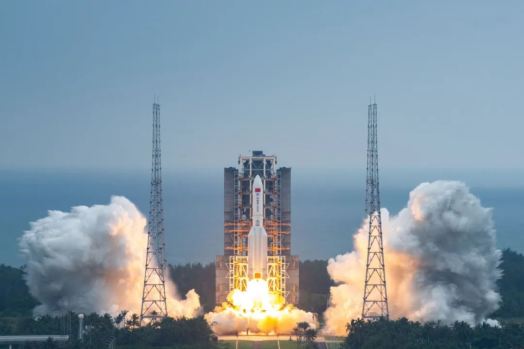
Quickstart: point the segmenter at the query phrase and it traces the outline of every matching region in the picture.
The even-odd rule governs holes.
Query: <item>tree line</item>
[[[498,282],[499,291],[502,297],[501,307],[490,317],[500,319],[502,326],[494,327],[483,325],[472,328],[463,323],[457,323],[452,326],[444,326],[438,323],[427,323],[423,324],[402,319],[394,321],[383,320],[369,323],[357,320],[349,324],[347,337],[343,347],[350,349],[385,348],[441,348],[472,349],[495,348],[524,348],[524,329],[521,324],[524,320],[524,255],[507,249],[503,251],[501,268],[504,274]],[[176,345],[187,345],[188,338],[201,338],[193,345],[209,348],[214,347],[210,328],[203,318],[174,320],[169,318],[153,326],[138,327],[138,315],[121,314],[113,318],[108,315],[91,314],[86,317],[86,324],[89,328],[85,342],[81,343],[74,341],[69,344],[72,348],[88,348],[105,347],[114,340],[128,348],[139,349],[144,348]],[[69,321],[63,317],[32,317],[32,309],[39,303],[30,296],[24,280],[24,269],[0,265],[0,334],[21,334],[78,333],[77,319],[73,316]],[[332,283],[326,270],[327,262],[320,260],[302,262],[300,269],[300,308],[322,314],[326,307]],[[170,275],[176,281],[179,292],[183,294],[193,288],[200,294],[205,311],[209,311],[214,307],[215,295],[215,284],[214,263],[205,265],[193,264],[170,266]],[[46,347],[52,348],[53,343],[45,343]]]
[[[491,316],[498,318],[524,318],[524,269],[524,255],[507,249],[503,253],[501,267],[503,271],[503,276],[498,282],[499,291],[502,297],[501,307]],[[328,303],[329,295],[329,289],[333,284],[326,270],[327,261],[323,260],[301,261],[300,268],[299,289],[300,295],[299,308],[322,315]],[[0,317],[19,316],[30,316],[33,309],[38,303],[29,293],[23,277],[25,269],[0,265]],[[214,263],[205,264],[196,263],[181,265],[169,266],[170,277],[176,281],[177,288],[182,295],[191,289],[195,289],[200,296],[201,302],[206,312],[212,310],[215,305],[215,278]]]
[[[217,344],[216,338],[213,334],[211,329],[202,316],[192,319],[175,319],[168,317],[144,326],[140,326],[139,316],[135,314],[128,315],[125,311],[114,318],[107,314],[101,315],[93,313],[85,316],[83,338],[79,339],[79,323],[77,314],[70,313],[63,316],[52,316],[20,318],[15,327],[9,328],[10,324],[3,323],[4,327],[0,334],[4,335],[9,334],[39,335],[48,334],[62,334],[64,330],[63,323],[69,321],[69,327],[66,334],[70,334],[70,340],[66,343],[56,343],[51,340],[43,343],[30,343],[24,344],[23,349],[50,349],[54,348],[77,349],[90,349],[113,348],[133,349],[162,348],[211,349],[216,348]],[[0,323],[6,320],[1,318]]]
[[[404,318],[393,321],[383,320],[365,322],[361,320],[354,320],[348,326],[349,333],[342,347],[346,349],[519,349],[524,348],[524,325],[513,323],[498,326],[491,326],[484,324],[472,327],[463,322],[457,322],[451,326],[446,326],[436,322],[425,323],[413,322]]]

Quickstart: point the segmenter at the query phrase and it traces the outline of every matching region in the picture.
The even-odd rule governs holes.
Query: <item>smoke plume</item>
[[[407,207],[401,210],[397,216],[390,217],[386,210],[382,210],[387,285],[391,318],[405,317],[419,321],[440,321],[448,324],[457,321],[463,321],[473,325],[486,321],[486,317],[499,307],[500,297],[495,284],[501,275],[499,268],[501,253],[495,246],[495,232],[491,210],[482,206],[479,199],[473,195],[463,183],[452,181],[437,181],[421,184],[411,192]],[[338,285],[331,288],[330,304],[325,314],[326,323],[324,332],[336,334],[346,334],[346,326],[350,321],[361,317],[367,242],[367,221],[354,236],[355,251],[330,259],[328,266],[329,275]]]
[[[308,322],[312,328],[318,328],[318,323],[314,314],[288,305],[277,313],[259,318],[244,314],[239,313],[229,306],[219,308],[212,312],[206,313],[205,318],[215,333],[219,335],[235,335],[244,332],[248,333],[271,334],[292,334],[294,329],[299,322]]]
[[[299,322],[306,322],[313,328],[318,328],[318,323],[314,314],[294,307],[293,305],[286,304],[283,298],[269,292],[266,280],[255,280],[249,281],[246,291],[234,290],[227,296],[227,301],[213,311],[206,314],[205,318],[208,323],[216,334],[223,335],[232,335],[241,333],[278,334],[291,334]]]
[[[227,301],[210,312],[205,315],[206,320],[216,334],[225,335],[229,335],[242,333],[281,334],[291,334],[299,322],[306,322],[313,328],[318,328],[318,323],[314,314],[296,308],[292,305],[285,303],[285,298],[280,295],[270,292],[268,281],[261,279],[253,279],[248,281],[246,289],[242,290],[235,289],[228,294]]]
[[[140,313],[145,261],[145,250],[147,242],[146,219],[130,201],[123,197],[114,196],[109,205],[79,206],[73,207],[70,212],[49,211],[48,216],[31,223],[31,229],[25,232],[20,241],[20,249],[27,262],[27,282],[30,292],[41,304],[34,309],[35,314],[54,314],[70,311],[81,313],[89,313],[94,312],[115,314],[122,310],[127,310],[133,313]],[[184,301],[178,298],[174,284],[170,282],[166,285],[168,296],[168,314],[173,317],[195,317],[200,311],[199,296],[192,290],[188,292]]]

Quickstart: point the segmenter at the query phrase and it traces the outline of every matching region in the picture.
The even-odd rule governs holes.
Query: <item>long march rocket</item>
[[[253,181],[252,190],[252,226],[248,235],[248,277],[251,279],[267,279],[267,274],[268,241],[268,237],[263,225],[264,213],[264,190],[261,178],[257,175]]]

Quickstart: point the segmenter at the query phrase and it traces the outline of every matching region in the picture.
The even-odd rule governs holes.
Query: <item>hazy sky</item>
[[[381,166],[385,168],[523,169],[524,117],[520,104],[524,89],[524,1],[204,1],[125,1],[1,1],[0,7],[0,168],[132,169],[149,167],[151,106],[154,93],[159,96],[162,110],[164,163],[167,170],[179,168],[219,168],[234,163],[238,153],[260,148],[279,155],[284,164],[299,168],[362,168],[365,159],[366,115],[369,96],[376,95],[379,108]]]

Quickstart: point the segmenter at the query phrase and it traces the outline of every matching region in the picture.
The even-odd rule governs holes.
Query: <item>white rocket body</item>
[[[257,175],[253,181],[252,190],[252,226],[248,235],[248,277],[251,279],[266,279],[267,277],[268,237],[263,225],[264,213],[264,190],[261,178]]]

